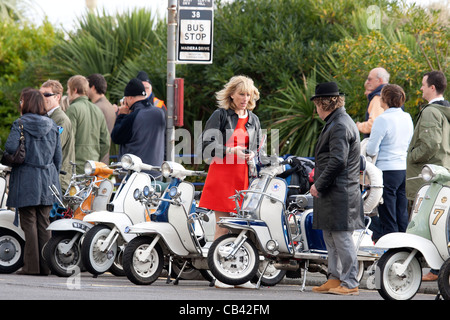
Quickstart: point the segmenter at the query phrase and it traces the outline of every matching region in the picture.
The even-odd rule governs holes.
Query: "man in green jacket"
[[[423,107],[419,114],[413,136],[409,147],[407,156],[406,189],[407,197],[411,205],[418,190],[423,184],[423,179],[414,179],[408,180],[408,178],[413,178],[418,176],[421,172],[423,165],[428,164],[434,164],[442,166],[450,170],[450,103],[444,99],[443,94],[447,85],[447,81],[445,75],[440,71],[433,71],[425,74],[422,81],[422,87],[423,97],[429,103]],[[432,281],[437,280],[439,270],[430,269],[430,272],[422,277],[422,281]]]
[[[417,177],[421,172],[423,165],[428,164],[435,164],[445,167],[450,170],[450,103],[444,99],[443,94],[447,86],[447,82],[444,74],[440,71],[433,71],[425,74],[423,78],[421,89],[423,93],[423,98],[429,102],[423,107],[418,116],[413,136],[408,149],[406,178]],[[414,200],[416,193],[423,183],[422,179],[412,179],[406,181],[406,191],[408,200]]]
[[[86,160],[100,161],[108,152],[110,145],[110,137],[105,118],[99,107],[89,101],[88,97],[89,85],[88,80],[83,76],[77,75],[70,78],[67,83],[68,89],[68,94],[70,105],[66,113],[72,123],[72,128],[75,139],[75,151],[77,167],[77,173],[84,173],[84,164]]]
[[[419,114],[414,133],[408,150],[406,179],[416,177],[420,174],[423,164],[434,164],[442,166],[450,170],[450,103],[444,99],[443,95],[447,85],[447,80],[443,72],[439,71],[431,71],[424,75],[421,89],[423,93],[423,98],[428,101],[427,105],[423,107]],[[413,201],[418,190],[423,184],[423,179],[412,179],[406,181],[406,191],[408,200]],[[422,277],[422,281],[432,281],[437,280],[439,271],[431,268],[430,272]]]
[[[57,124],[60,134],[62,152],[62,160],[61,171],[65,171],[65,174],[60,174],[60,180],[62,192],[65,192],[71,180],[72,168],[70,162],[75,162],[75,141],[72,129],[72,125],[70,120],[65,113],[60,107],[60,102],[63,92],[63,87],[59,81],[55,80],[48,80],[41,85],[40,92],[45,96],[47,115]]]

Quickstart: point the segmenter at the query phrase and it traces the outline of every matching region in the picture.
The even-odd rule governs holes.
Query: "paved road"
[[[208,281],[194,280],[188,280],[180,281],[178,285],[168,284],[162,277],[150,286],[136,286],[125,277],[117,277],[110,274],[105,274],[95,278],[90,274],[85,272],[70,278],[62,278],[55,276],[34,276],[11,274],[0,274],[0,300],[51,300],[55,299],[66,300],[164,300],[211,300],[240,302],[245,301],[268,301],[309,300],[383,300],[376,290],[360,289],[360,296],[345,297],[326,294],[316,294],[311,291],[312,285],[307,285],[305,292],[300,292],[300,280],[285,281],[273,287],[263,287],[258,290],[248,289],[221,289],[210,287]],[[435,294],[425,294],[419,292],[414,299],[419,300],[435,300]]]

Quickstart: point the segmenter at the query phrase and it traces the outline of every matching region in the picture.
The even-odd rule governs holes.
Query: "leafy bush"
[[[19,116],[18,105],[19,96],[22,89],[29,86],[35,86],[37,83],[36,79],[40,76],[42,71],[36,64],[50,51],[57,39],[61,34],[55,31],[51,24],[46,22],[39,28],[26,24],[20,24],[6,21],[0,24],[0,136],[2,148],[9,133],[12,122]]]

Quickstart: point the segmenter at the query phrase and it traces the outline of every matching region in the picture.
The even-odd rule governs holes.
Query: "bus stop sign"
[[[212,64],[213,48],[213,0],[179,0],[177,42],[177,63],[196,64]]]

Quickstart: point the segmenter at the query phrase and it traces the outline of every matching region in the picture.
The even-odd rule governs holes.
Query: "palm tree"
[[[25,10],[36,8],[36,4],[34,0],[0,0],[0,21],[13,21],[24,20],[26,19],[24,15]]]
[[[151,79],[158,78],[161,67],[166,65],[166,45],[164,39],[165,29],[155,27],[155,21],[151,12],[146,9],[138,9],[124,14],[108,15],[103,8],[103,13],[88,13],[79,20],[80,26],[76,32],[68,34],[68,39],[55,47],[48,65],[48,69],[51,76],[63,82],[73,75],[78,74],[87,76],[94,73],[101,73],[108,82],[108,93],[110,100],[117,102],[123,96],[123,90],[130,79],[136,76],[139,70],[147,70]]]
[[[273,118],[264,124],[271,130],[275,129],[279,129],[279,138],[280,154],[289,154],[307,157],[314,156],[314,150],[317,139],[323,126],[323,123],[316,113],[314,104],[309,98],[314,95],[316,83],[316,73],[314,70],[309,77],[303,77],[303,83],[299,84],[295,78],[290,81],[286,89],[280,92],[281,96],[273,98],[275,105],[263,106],[273,112]],[[279,119],[274,122],[273,119]]]

